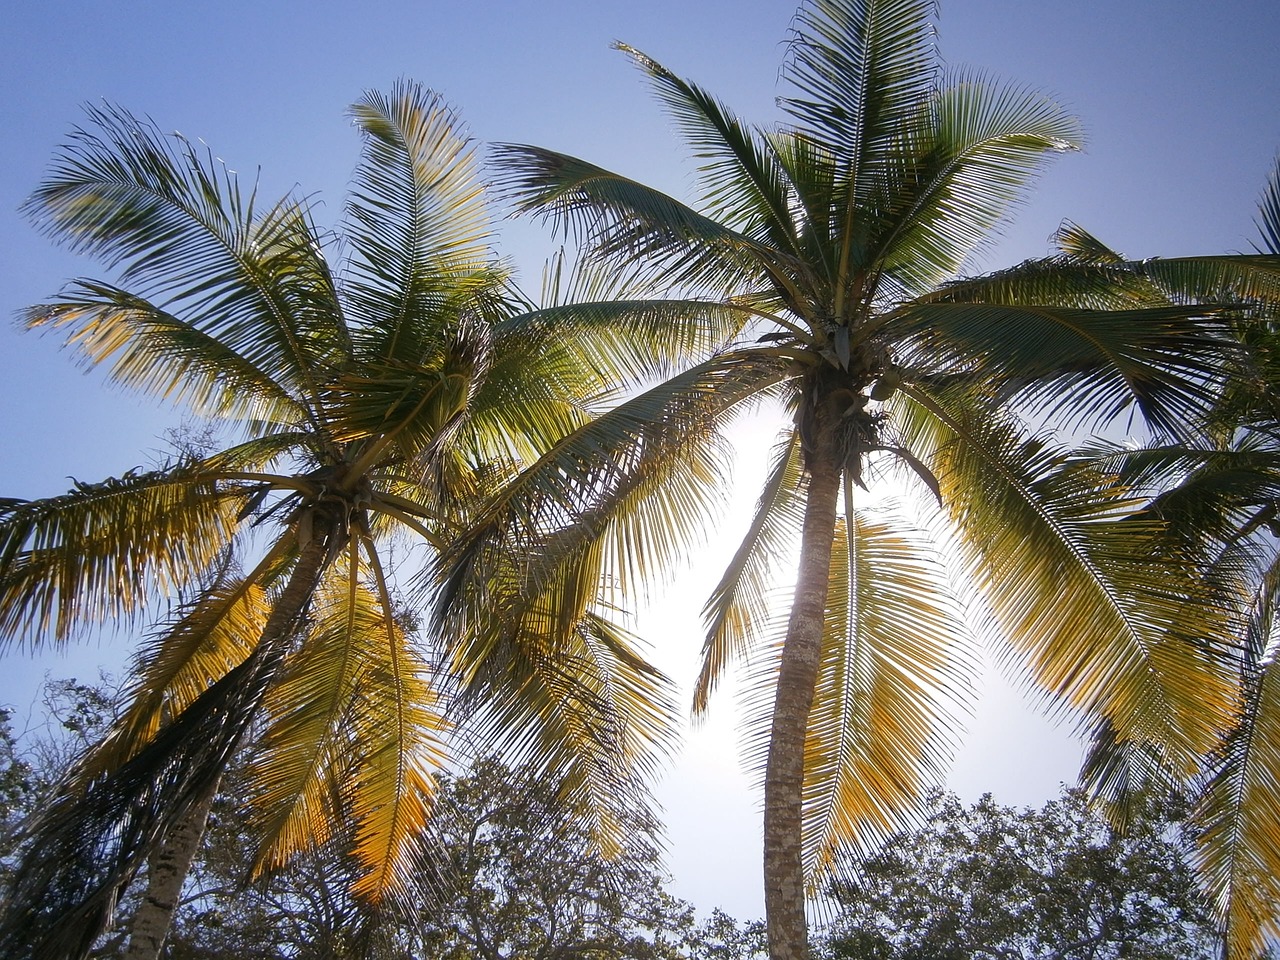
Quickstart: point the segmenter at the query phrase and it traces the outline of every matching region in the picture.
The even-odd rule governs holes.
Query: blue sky
[[[461,112],[477,140],[530,142],[574,153],[687,198],[692,168],[640,77],[609,44],[622,39],[719,94],[746,119],[771,122],[783,41],[794,10],[791,0],[674,0],[452,4],[374,0],[355,7],[326,0],[224,0],[212,3],[51,0],[9,5],[0,16],[0,127],[0,309],[6,317],[55,293],[68,277],[102,275],[97,265],[49,245],[16,211],[87,102],[106,99],[206,143],[244,178],[259,176],[266,196],[296,190],[321,200],[317,220],[335,223],[359,143],[343,112],[361,92],[408,76],[441,91]],[[944,2],[938,19],[940,51],[948,64],[1013,80],[1053,95],[1084,120],[1088,148],[1057,160],[982,266],[992,268],[1048,252],[1048,237],[1063,219],[1072,219],[1133,257],[1248,250],[1258,195],[1280,145],[1280,5],[1271,0],[1224,0],[1213,5],[1174,0],[959,0]],[[107,387],[99,374],[82,374],[52,338],[27,334],[0,324],[0,496],[37,497],[63,491],[70,477],[98,480],[154,458],[177,414]],[[717,728],[701,734],[674,778],[686,784],[666,797],[680,831],[671,838],[679,892],[747,914],[755,910],[757,827]],[[84,676],[128,640],[107,638],[71,659],[50,661],[11,651],[0,675],[0,702],[26,703],[45,668]],[[1018,750],[1060,756],[1031,746],[1043,728],[993,712],[974,719],[988,746],[965,757],[971,787],[998,773],[993,758]],[[999,783],[990,784],[1002,798],[1031,803],[1071,771],[1030,755]],[[553,243],[530,224],[504,227],[504,250],[522,266],[535,289],[539,265]],[[698,863],[723,859],[718,878],[694,877]],[[696,645],[692,608],[687,636]]]

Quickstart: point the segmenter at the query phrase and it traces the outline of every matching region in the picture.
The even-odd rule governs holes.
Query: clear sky
[[[51,246],[16,211],[87,102],[106,99],[206,143],[245,179],[259,173],[267,197],[295,189],[323,200],[317,219],[335,223],[359,144],[343,111],[365,88],[385,89],[401,75],[434,87],[459,108],[477,140],[530,142],[572,153],[687,197],[691,166],[640,77],[608,44],[621,39],[716,92],[748,120],[771,122],[783,39],[795,8],[790,0],[544,0],[540,3],[369,0],[359,8],[330,0],[219,0],[203,4],[132,0],[50,0],[6,5],[0,23],[0,309],[6,316],[54,294],[68,277],[102,275],[97,265]],[[1280,4],[1272,0],[1073,0],[943,0],[937,26],[945,62],[1027,84],[1057,97],[1084,120],[1088,149],[1057,160],[1002,241],[980,266],[992,268],[1049,252],[1048,237],[1065,217],[1133,257],[1249,250],[1257,199],[1280,144]],[[69,477],[90,480],[118,474],[153,457],[177,415],[105,386],[100,374],[81,374],[52,338],[25,334],[8,322],[0,328],[0,496],[37,497],[64,491]],[[745,916],[759,912],[758,823],[725,739],[730,717],[723,710],[711,727],[697,736],[665,788],[677,892]],[[1042,726],[1005,709],[1009,696],[973,719],[974,745],[962,755],[956,785],[970,795],[989,788],[1010,802],[1037,803],[1073,774],[1074,754]],[[90,676],[97,660],[114,661],[125,637],[59,662],[10,653],[0,668],[0,703],[27,704],[44,670]],[[695,612],[707,583],[693,576],[663,607],[688,613],[661,621],[662,662],[686,671],[699,641]],[[528,224],[505,228],[505,251],[524,267],[532,288],[551,242]]]

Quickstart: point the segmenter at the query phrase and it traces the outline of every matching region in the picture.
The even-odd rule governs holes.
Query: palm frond
[[[423,836],[435,791],[434,773],[444,765],[445,753],[440,735],[448,728],[430,678],[433,671],[410,640],[395,613],[381,564],[370,537],[362,538],[380,618],[368,633],[361,680],[352,716],[357,745],[347,794],[355,829],[353,854],[362,872],[353,885],[354,894],[377,906],[388,894],[405,892],[414,877],[425,873]]]
[[[738,303],[708,300],[628,299],[603,301],[582,301],[530,311],[497,328],[495,336],[509,343],[545,351],[556,349],[559,360],[572,370],[580,363],[599,376],[601,387],[597,397],[609,389],[651,381],[654,377],[672,373],[679,365],[703,360],[713,351],[725,347],[756,315]]]
[[[1098,310],[1168,305],[1168,296],[1148,279],[1121,262],[1118,253],[1113,263],[1100,251],[1085,249],[1086,241],[1066,240],[1060,229],[1057,240],[1068,245],[1064,254],[1024,261],[1014,266],[986,274],[954,280],[916,299],[917,303],[954,303],[1014,305],[1042,304]]]
[[[635,639],[612,621],[599,601],[604,546],[596,541],[581,552],[576,563],[563,565],[561,579],[543,592],[518,621],[508,617],[485,662],[474,665],[461,699],[464,731],[561,784],[567,808],[580,811],[599,847],[610,856],[624,845],[628,813],[643,805],[640,784],[654,775],[657,763],[670,749],[675,714],[671,683],[638,653]]]
[[[502,143],[493,149],[499,169],[498,187],[520,212],[533,212],[563,228],[599,257],[653,263],[654,274],[673,284],[737,291],[753,287],[762,268],[778,283],[785,284],[790,263],[783,253],[696,211],[665,194],[577,158],[538,147]]]
[[[700,671],[694,686],[692,708],[696,717],[706,711],[711,695],[728,665],[742,658],[764,638],[767,625],[777,618],[771,611],[771,590],[777,565],[792,554],[803,515],[801,446],[798,431],[789,431],[775,449],[773,466],[757,503],[751,525],[726,570],[701,611],[706,630]]]
[[[793,191],[788,183],[785,170],[773,154],[770,141],[741,123],[724,104],[695,84],[679,78],[656,61],[628,45],[615,44],[649,75],[660,99],[668,107],[699,161],[705,208],[708,216],[742,230],[759,242],[797,256],[802,253],[791,210]]]
[[[0,952],[17,960],[76,960],[87,956],[96,937],[109,926],[117,899],[164,836],[193,811],[214,788],[254,715],[279,660],[264,646],[257,653],[217,681],[126,764],[85,782],[72,779],[29,826],[32,839],[15,873],[0,921]]]
[[[506,279],[488,247],[490,229],[474,149],[456,113],[436,93],[402,79],[387,96],[370,90],[350,111],[364,136],[364,150],[347,204],[346,236],[352,245],[351,275],[343,287],[365,358],[411,363],[458,314],[450,305],[469,286],[469,297],[494,293]]]
[[[1021,666],[1052,702],[1091,722],[1105,718],[1122,742],[1151,745],[1178,776],[1190,776],[1229,720],[1233,685],[1212,645],[1228,644],[1229,619],[1219,600],[1201,579],[1195,558],[1170,549],[1160,520],[1141,510],[1143,500],[1111,478],[1066,464],[1060,452],[1039,439],[1024,439],[989,411],[976,410],[967,398],[953,405],[911,387],[899,408],[909,445],[938,477],[949,514],[959,531],[969,574],[981,590],[999,622],[1010,661]]]
[[[1124,263],[1121,267],[1151,281],[1177,302],[1220,304],[1247,316],[1256,315],[1274,318],[1276,306],[1280,301],[1280,254],[1210,256],[1189,258],[1159,258]]]
[[[1227,957],[1257,957],[1280,933],[1275,907],[1280,898],[1280,765],[1280,674],[1276,654],[1280,639],[1276,616],[1277,591],[1280,586],[1280,562],[1273,560],[1254,597],[1239,662],[1242,698],[1236,722],[1213,755],[1211,773],[1195,814],[1201,827],[1196,860],[1225,931]]]
[[[953,277],[967,259],[993,238],[993,232],[1008,216],[1049,154],[1079,147],[1079,122],[1041,94],[1022,88],[998,85],[978,76],[961,76],[939,91],[929,105],[928,133],[902,143],[904,156],[895,158],[882,191],[867,198],[863,207],[876,221],[867,252],[892,279],[912,293],[927,291]]]
[[[959,714],[969,708],[976,662],[973,641],[946,586],[946,572],[933,545],[899,518],[878,509],[874,516],[851,513],[838,528],[818,690],[805,749],[805,810],[804,851],[806,882],[815,893],[823,887],[841,850],[873,851],[918,806],[929,789],[944,779],[961,723]]]
[[[200,585],[196,599],[187,604],[170,624],[160,626],[139,652],[129,685],[126,705],[99,745],[84,759],[84,769],[89,775],[100,776],[123,765],[155,737],[167,718],[181,714],[211,686],[250,656],[265,626],[269,612],[269,596],[255,577],[238,577],[223,569],[210,583]],[[268,563],[277,563],[277,557],[269,557]]]
[[[347,722],[355,699],[359,674],[372,644],[368,638],[383,631],[385,616],[375,601],[351,575],[351,570],[331,570],[312,603],[310,626],[303,641],[287,659],[279,678],[264,702],[263,732],[256,743],[246,776],[252,787],[252,815],[259,844],[254,865],[256,871],[269,870],[287,862],[293,854],[323,844],[340,819],[335,811],[337,790],[350,768]]]
[[[338,442],[361,444],[351,470],[360,475],[386,460],[409,461],[420,469],[437,459],[459,424],[471,398],[475,384],[484,378],[490,346],[488,329],[478,324],[463,324],[435,340],[429,353],[420,354],[414,362],[370,361],[352,367],[334,379],[328,389],[329,430]]]
[[[585,544],[612,530],[618,549],[635,548],[636,553],[620,559],[611,572],[618,577],[669,568],[669,549],[697,534],[703,499],[719,474],[715,459],[707,456],[707,447],[727,418],[787,375],[786,363],[766,354],[746,351],[713,358],[605,412],[570,435],[509,483],[477,518],[474,526],[441,560],[436,613],[447,637],[484,637],[487,623],[511,613],[518,620],[522,606],[558,577],[559,564],[578,555]],[[661,511],[647,527],[656,536],[636,536],[645,519],[641,507],[649,496],[659,497],[650,505]],[[679,480],[670,493],[661,492],[662,480]],[[484,659],[482,654],[463,656],[463,660]]]
[[[190,405],[198,415],[295,423],[307,414],[285,388],[220,339],[148,301],[119,288],[99,282],[80,281],[64,291],[58,300],[30,308],[24,316],[29,329],[68,330],[66,344],[76,350],[84,366],[111,363],[110,377],[124,387],[161,397],[174,403]]]
[[[1087,791],[1115,829],[1124,833],[1140,820],[1144,807],[1153,796],[1177,795],[1184,786],[1177,774],[1169,769],[1162,756],[1148,743],[1136,743],[1119,736],[1113,726],[1104,718],[1095,725],[1079,774],[1079,785]]]
[[[1124,259],[1119,253],[1105,244],[1091,233],[1072,221],[1066,220],[1061,223],[1052,238],[1056,247],[1063,255],[1076,261],[1091,264],[1113,265],[1122,263]]]
[[[935,85],[937,69],[930,18],[934,5],[930,0],[806,0],[797,14],[782,75],[795,89],[795,95],[782,98],[779,105],[798,121],[803,132],[813,140],[834,145],[851,184],[873,179],[877,159],[895,150],[903,129],[918,123],[923,106]]]
[[[1185,542],[1199,541],[1228,548],[1266,529],[1276,516],[1276,505],[1280,500],[1280,453],[1269,446],[1248,443],[1248,437],[1227,449],[1186,445],[1133,447],[1099,444],[1080,450],[1080,455],[1093,460],[1099,469],[1113,473],[1132,489],[1149,491],[1152,497],[1148,509],[1168,523],[1171,534],[1183,537]],[[1213,563],[1219,571],[1227,564],[1221,555]]]
[[[1280,256],[1280,158],[1278,158],[1271,171],[1259,207],[1259,217],[1257,224],[1263,243],[1262,252]]]
[[[96,484],[81,484],[61,496],[31,501],[10,500],[0,505],[0,634],[35,644],[43,631],[60,643],[86,624],[110,617],[130,617],[159,593],[172,591],[197,580],[235,534],[237,514],[247,497],[245,488],[219,485],[195,463],[149,472],[134,472]]]
[[[1102,425],[1136,406],[1151,428],[1165,435],[1182,436],[1202,422],[1220,390],[1224,358],[1235,353],[1226,333],[1227,319],[1209,307],[1160,306],[1134,309],[1089,310],[1041,305],[1013,306],[961,303],[930,303],[905,306],[892,323],[908,339],[903,364],[955,374],[972,369],[1004,397],[1033,404],[1074,424]]]
[[[254,192],[243,193],[234,174],[181,137],[165,138],[154,125],[112,106],[86,108],[90,125],[76,130],[56,158],[49,175],[23,207],[45,231],[76,249],[96,254],[118,270],[121,284],[202,332],[290,393],[313,396],[312,370],[323,366],[343,344],[332,281],[305,206],[287,199],[259,213]],[[136,365],[145,358],[134,353]]]

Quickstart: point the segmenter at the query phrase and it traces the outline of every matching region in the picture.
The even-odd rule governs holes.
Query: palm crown
[[[812,0],[801,7],[788,50],[783,126],[749,127],[711,95],[630,47],[620,46],[648,77],[700,161],[701,203],[698,209],[580,159],[538,147],[500,147],[504,187],[519,206],[572,228],[605,261],[644,262],[652,280],[703,295],[704,310],[737,310],[741,326],[704,359],[628,400],[549,453],[493,501],[449,561],[442,613],[461,632],[490,605],[517,612],[529,603],[519,584],[550,582],[605,531],[627,527],[631,565],[659,569],[705,522],[697,508],[725,424],[748,404],[772,398],[791,414],[747,535],[705,608],[707,635],[694,704],[700,709],[727,663],[752,652],[764,665],[754,676],[767,727],[751,740],[764,769],[766,905],[774,957],[801,955],[805,939],[802,875],[816,885],[839,845],[873,842],[938,774],[973,660],[952,580],[922,531],[858,498],[870,477],[916,477],[950,522],[968,584],[980,586],[993,617],[985,632],[1058,708],[1107,723],[1187,775],[1227,721],[1232,679],[1203,640],[1222,637],[1221,606],[1201,596],[1187,558],[1155,550],[1160,523],[1135,512],[1136,500],[1101,475],[1064,471],[1062,451],[1023,420],[1096,429],[1135,407],[1158,435],[1175,435],[1218,391],[1228,311],[1172,295],[1138,263],[1099,259],[1084,231],[1065,229],[1059,255],[970,280],[956,277],[1017,201],[1045,156],[1078,145],[1077,123],[1043,96],[973,75],[948,76],[936,61],[927,1]],[[799,541],[796,588],[785,630],[770,627],[770,588],[778,563]],[[662,501],[653,490],[659,482],[680,493]]]

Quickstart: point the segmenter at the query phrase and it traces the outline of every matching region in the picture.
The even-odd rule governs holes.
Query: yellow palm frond
[[[122,386],[186,405],[202,416],[289,423],[305,419],[306,411],[288,391],[247,358],[235,352],[216,337],[143,298],[100,282],[81,281],[55,301],[31,309],[27,314],[27,326],[67,332],[66,345],[76,350],[85,366],[109,365],[110,377]]]
[[[1162,540],[1163,524],[1140,510],[1142,503],[1130,490],[1095,472],[1068,469],[1059,452],[1041,440],[1020,438],[1005,421],[969,401],[950,405],[913,387],[895,409],[909,433],[909,445],[938,478],[947,512],[958,529],[967,572],[983,594],[1001,628],[997,635],[1010,657],[1053,702],[1086,718],[1105,718],[1121,741],[1150,745],[1182,776],[1191,775],[1230,719],[1234,684],[1223,661],[1212,653],[1213,644],[1225,644],[1230,629],[1226,612],[1200,579],[1192,558],[1180,555]]]
[[[820,666],[805,748],[803,852],[806,884],[814,895],[821,889],[841,851],[869,851],[905,822],[931,787],[941,782],[975,692],[970,682],[977,669],[976,639],[965,624],[936,544],[888,503],[870,510],[849,512],[837,523]],[[753,661],[746,703],[748,719],[747,764],[763,771],[772,709],[772,684],[781,650],[781,641]]]
[[[83,483],[61,496],[32,501],[10,500],[0,504],[0,634],[35,644],[45,631],[56,641],[66,641],[80,628],[108,617],[129,617],[159,594],[170,593],[199,580],[235,534],[237,515],[247,496],[245,489],[221,486],[197,465],[180,465],[147,473],[135,472],[96,484]]]
[[[1195,813],[1201,827],[1196,860],[1225,930],[1227,958],[1259,957],[1280,934],[1275,904],[1280,903],[1280,657],[1280,624],[1277,620],[1277,588],[1280,584],[1280,561],[1273,561],[1254,602],[1240,663],[1242,695],[1238,719],[1212,758],[1212,772]]]
[[[214,683],[248,658],[262,633],[270,609],[268,592],[252,577],[222,577],[204,589],[169,626],[157,631],[137,656],[137,666],[130,683],[129,701],[102,744],[92,752],[86,770],[95,777],[126,762],[154,737],[168,717],[178,716]]]
[[[393,616],[392,604],[376,554],[370,548],[369,559],[374,588],[382,615],[381,630],[368,636],[373,643],[367,653],[352,713],[352,730],[356,746],[350,771],[351,779],[344,793],[354,824],[354,856],[364,871],[352,887],[354,893],[377,905],[388,893],[404,892],[413,877],[423,872],[422,854],[424,834],[436,788],[434,773],[442,767],[446,756],[442,737],[448,726],[431,680],[434,671]]]
[[[900,825],[931,787],[943,781],[961,725],[960,712],[970,706],[976,661],[973,641],[947,586],[947,572],[938,559],[937,547],[895,516],[862,516],[854,512],[838,527],[832,565],[832,580],[818,689],[805,747],[805,859],[807,884],[816,893],[840,850],[869,851]]]
[[[281,676],[264,703],[264,730],[256,746],[249,774],[254,790],[252,813],[259,839],[255,870],[268,870],[287,862],[292,855],[326,841],[337,820],[336,790],[349,766],[346,726],[370,636],[385,632],[385,615],[372,595],[360,586],[356,573],[345,565],[341,572],[331,571],[315,596],[310,614],[313,624],[286,663]]]

